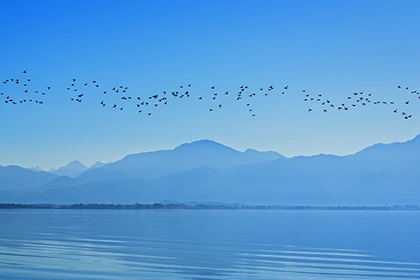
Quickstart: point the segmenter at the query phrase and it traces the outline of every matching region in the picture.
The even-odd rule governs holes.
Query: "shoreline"
[[[191,205],[179,203],[180,204],[175,203],[165,204],[161,203],[147,204],[105,204],[89,203],[85,204],[81,203],[75,204],[50,204],[44,203],[31,204],[9,203],[0,203],[0,209],[29,209],[62,210],[115,210],[301,210],[311,211],[315,210],[330,211],[383,211],[420,211],[420,205],[404,205],[382,206],[321,206],[299,205],[252,205],[208,204],[197,204]]]

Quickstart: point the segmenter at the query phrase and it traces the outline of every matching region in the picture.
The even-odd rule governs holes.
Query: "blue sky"
[[[418,23],[419,1],[9,1],[1,0],[0,5],[0,24],[3,28],[0,43],[0,93],[0,116],[2,120],[0,144],[0,165],[40,166],[47,169],[61,166],[75,159],[89,166],[97,161],[115,161],[128,154],[161,149],[171,149],[183,143],[201,139],[211,139],[239,150],[251,148],[276,151],[287,156],[327,153],[340,155],[353,153],[377,142],[407,141],[420,133],[420,99],[410,91],[420,90],[419,52],[420,34]],[[167,106],[150,99],[150,105],[138,113],[135,98],[145,101],[155,93],[162,97],[167,90]],[[371,94],[371,102],[364,107],[354,99],[353,92]],[[129,87],[125,95],[133,100],[121,100],[123,94],[112,91],[115,86]],[[23,84],[2,83],[11,79],[28,79],[26,97]],[[189,90],[190,97],[174,98],[169,92]],[[241,100],[235,100],[241,85],[248,86]],[[79,93],[84,94],[82,103],[69,100]],[[334,108],[320,105],[327,100],[335,104]],[[407,120],[402,117],[402,111],[413,116]],[[16,105],[4,102],[11,99],[18,101]],[[336,109],[343,103],[348,111]],[[35,100],[43,101],[44,105],[33,104]],[[271,84],[275,87],[271,92],[266,91]],[[74,77],[75,87],[70,86]],[[309,102],[304,100],[309,93]]]

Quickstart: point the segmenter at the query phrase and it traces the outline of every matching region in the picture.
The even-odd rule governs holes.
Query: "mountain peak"
[[[386,144],[381,143],[375,144],[347,157],[347,158],[351,159],[366,160],[378,160],[389,161],[402,164],[409,162],[418,161],[418,154],[420,154],[420,135],[417,135],[412,139],[405,142],[397,142]]]
[[[233,150],[233,149],[226,146],[217,142],[213,141],[214,140],[202,139],[204,140],[199,140],[188,143],[183,144],[175,148],[174,150],[191,149],[226,149]]]
[[[65,168],[71,169],[74,170],[80,170],[87,169],[87,167],[80,162],[76,160],[75,160],[73,161],[72,161],[65,166]]]
[[[105,165],[107,163],[100,161],[98,161],[95,163],[91,166],[90,165],[90,169],[95,168],[99,168]]]
[[[417,135],[412,139],[406,142],[420,143],[420,134]]]
[[[244,154],[260,160],[275,160],[281,158],[285,158],[284,156],[276,152],[272,151],[258,151],[254,149],[248,149],[244,151]]]
[[[39,166],[37,164],[36,166],[27,168],[28,170],[37,171],[35,172],[46,171]]]
[[[52,172],[52,173],[57,175],[62,176],[74,177],[80,174],[88,169],[87,167],[78,161],[76,160],[74,160],[66,165],[66,166],[60,168]]]
[[[127,171],[127,175],[136,178],[143,178],[148,179],[160,177],[197,168],[214,168],[220,170],[226,169],[236,165],[249,163],[255,161],[253,158],[249,157],[238,151],[211,140],[200,140],[189,143],[185,143],[172,150],[158,151],[131,155],[127,156],[121,160],[105,166],[107,170],[123,170]]]

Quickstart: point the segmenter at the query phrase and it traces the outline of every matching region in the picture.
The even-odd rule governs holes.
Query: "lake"
[[[258,210],[97,210],[0,210],[0,279],[7,279],[204,279],[391,279],[420,279],[420,212],[411,211],[292,211]]]

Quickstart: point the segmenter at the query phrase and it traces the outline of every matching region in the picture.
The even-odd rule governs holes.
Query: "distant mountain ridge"
[[[401,163],[419,160],[420,150],[420,135],[417,135],[416,137],[406,142],[398,142],[386,144],[379,143],[366,148],[358,152],[353,155],[348,156],[349,159],[356,160],[380,160],[393,162],[397,163]]]
[[[251,149],[241,152],[213,141],[203,140],[181,145],[172,150],[156,151],[129,155],[118,161],[107,164],[98,164],[89,168],[75,161],[51,174],[43,171],[33,171],[18,167],[0,167],[0,202],[23,203],[150,203],[165,201],[183,202],[188,201],[211,201],[225,203],[253,204],[312,205],[350,205],[420,204],[420,176],[418,172],[420,161],[420,135],[405,143],[377,144],[369,147],[353,155],[345,156],[323,155],[287,158],[275,152],[261,152]]]
[[[58,169],[50,173],[52,173],[61,176],[75,177],[89,169],[87,167],[78,161],[76,161],[76,160],[69,163],[65,166]]]
[[[110,164],[105,165],[100,168],[112,171],[123,171],[127,176],[127,178],[139,178],[152,179],[200,167],[206,167],[220,169],[224,169],[257,161],[272,160],[283,156],[274,152],[267,152],[249,151],[243,153],[213,141],[207,140],[202,140],[189,143],[183,144],[172,150],[149,152],[129,155],[120,160]],[[86,172],[93,173],[93,170]]]
[[[18,191],[25,190],[37,187],[47,183],[57,178],[58,176],[47,172],[41,171],[36,171],[30,170],[17,166],[7,166],[6,167],[0,166],[0,191]]]
[[[45,170],[41,168],[41,167],[37,165],[38,166],[28,168],[26,169],[38,172],[41,171],[45,171]]]

